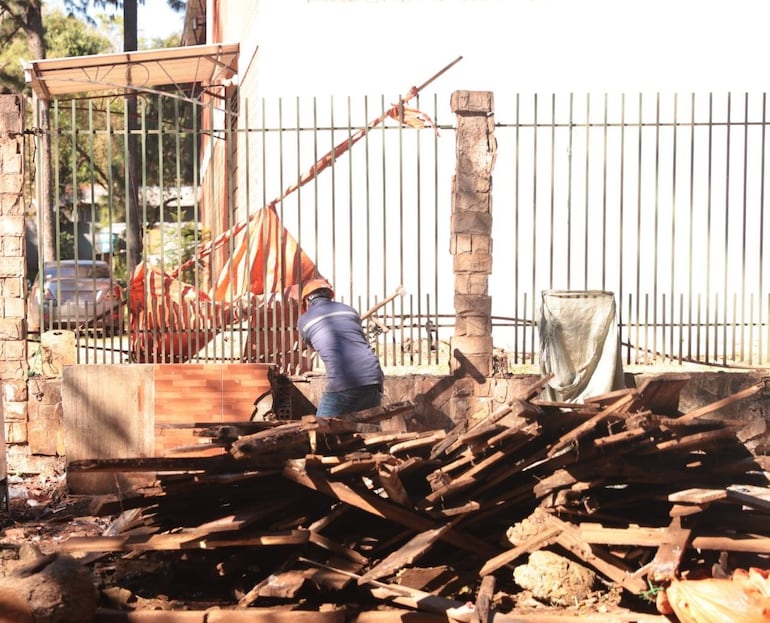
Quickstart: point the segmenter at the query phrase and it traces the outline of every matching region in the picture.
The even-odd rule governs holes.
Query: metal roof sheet
[[[57,96],[77,93],[132,90],[139,91],[162,85],[180,85],[194,83],[209,85],[232,79],[236,75],[239,50],[239,44],[208,44],[202,45],[52,59],[30,61],[25,66],[25,75],[35,94],[42,99],[50,99]]]

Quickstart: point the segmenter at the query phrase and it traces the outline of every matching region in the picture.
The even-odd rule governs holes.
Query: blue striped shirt
[[[323,298],[317,298],[311,302],[309,309],[299,317],[298,326],[301,338],[319,354],[326,370],[325,392],[336,392],[362,386],[382,383],[384,376],[379,360],[364,335],[361,318],[355,309],[345,304]]]

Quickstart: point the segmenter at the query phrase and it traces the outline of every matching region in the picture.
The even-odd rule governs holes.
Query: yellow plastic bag
[[[680,623],[770,623],[770,571],[756,568],[737,569],[730,578],[711,578],[695,580],[673,580],[665,590],[658,593],[657,610],[663,614],[675,614]]]

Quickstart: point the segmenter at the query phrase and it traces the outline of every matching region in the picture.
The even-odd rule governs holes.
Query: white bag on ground
[[[543,398],[550,401],[573,402],[582,402],[584,398],[603,394],[625,387],[620,355],[614,295],[611,291],[567,291],[547,290],[542,292],[542,300],[540,324],[541,370],[544,375],[555,375],[544,389]]]

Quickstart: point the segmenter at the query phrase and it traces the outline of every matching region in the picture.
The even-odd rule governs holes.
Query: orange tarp
[[[265,320],[270,325],[288,317],[293,326],[284,328],[279,359],[285,364],[293,361],[296,368],[299,357],[293,354],[298,339],[294,326],[299,309],[295,286],[316,276],[316,267],[285,228],[272,207],[262,209],[234,239],[234,246],[229,260],[221,272],[211,293],[207,294],[173,276],[143,263],[137,266],[130,283],[129,304],[132,360],[140,362],[184,362],[197,353],[229,324],[246,319]],[[248,347],[249,352],[259,352],[261,339],[255,336]],[[269,313],[260,311],[266,305],[279,307]]]
[[[255,218],[249,221],[248,226],[235,237],[233,249],[228,261],[222,269],[211,293],[212,299],[219,301],[229,301],[238,300],[248,294],[288,294],[291,286],[306,282],[316,275],[316,266],[299,247],[296,241],[281,223],[272,205],[260,210]]]

